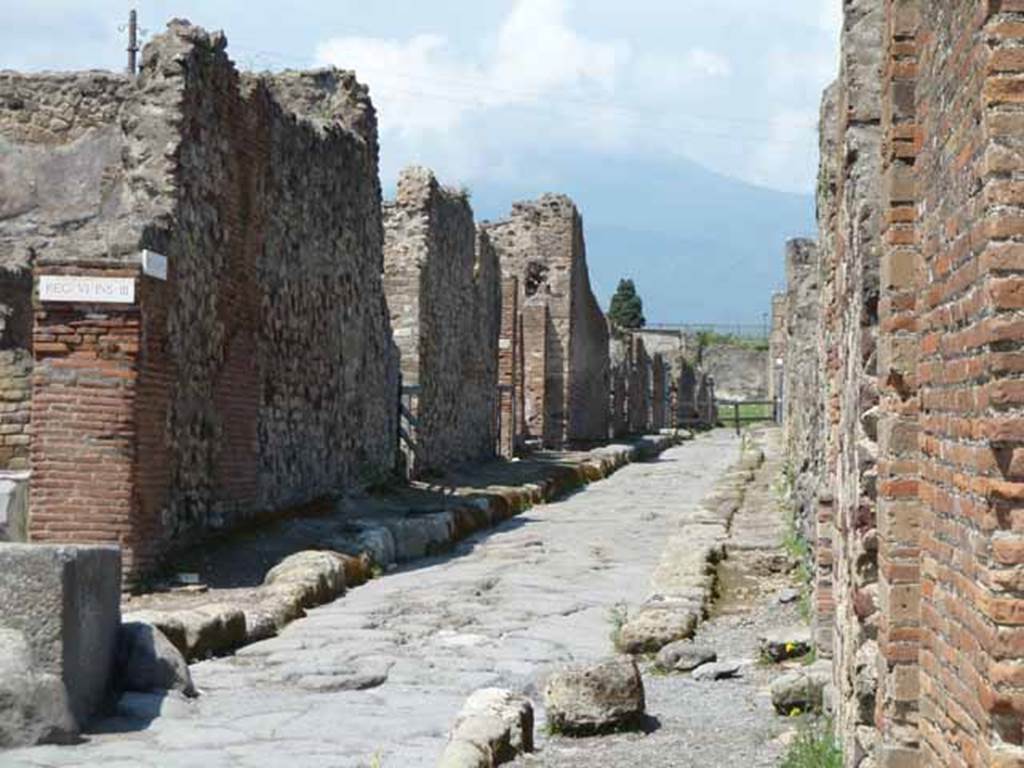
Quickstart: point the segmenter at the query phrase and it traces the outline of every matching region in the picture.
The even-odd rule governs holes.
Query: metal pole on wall
[[[137,69],[137,54],[138,50],[137,39],[137,13],[134,9],[130,11],[128,25],[127,72],[129,76],[135,76]]]

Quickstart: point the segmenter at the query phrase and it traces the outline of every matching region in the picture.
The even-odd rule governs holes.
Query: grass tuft
[[[834,737],[830,719],[817,719],[803,723],[778,768],[843,768],[842,752]]]
[[[628,605],[624,602],[618,602],[609,609],[608,614],[608,619],[612,628],[609,636],[613,645],[617,650],[621,650],[621,637],[622,629],[629,620]]]

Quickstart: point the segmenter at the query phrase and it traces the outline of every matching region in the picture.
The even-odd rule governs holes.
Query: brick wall
[[[1020,47],[1024,39],[1024,8],[1014,2],[967,3],[949,0],[922,11],[915,41],[920,44],[915,99],[921,146],[914,164],[917,199],[916,233],[924,279],[916,307],[919,337],[916,382],[920,400],[921,601],[920,710],[923,761],[940,761],[949,766],[1024,764],[1019,667],[1021,639],[1018,527],[1014,522],[1021,497],[1021,478],[1014,459],[1021,444],[1019,378],[1021,260],[1018,256],[1023,204],[1016,179],[1023,169],[1018,149],[1024,125]]]
[[[817,546],[819,615],[834,597],[838,719],[848,765],[973,767],[1024,765],[1024,706],[1020,685],[1021,629],[1019,510],[1023,487],[1016,458],[1023,441],[1020,426],[1021,277],[1024,201],[1017,180],[1024,172],[1019,143],[1024,131],[1024,6],[1008,2],[887,0],[847,3],[842,71],[837,90],[825,94],[819,200],[821,362],[826,387],[823,479],[838,478],[819,493],[819,530],[830,533]],[[861,49],[874,36],[861,25],[880,18],[881,39],[866,52]],[[876,236],[881,250],[875,283],[869,258]],[[878,145],[870,138],[876,122],[872,94],[878,90]],[[878,323],[871,322],[872,285],[877,285]],[[879,192],[865,183],[876,174],[866,163],[878,163]],[[838,104],[837,133],[831,138],[831,104]],[[865,654],[877,640],[877,658],[868,666]],[[830,560],[833,583],[828,584],[823,565]],[[878,349],[873,366],[870,351],[875,333]]]
[[[522,391],[519,377],[521,340],[519,334],[518,280],[514,278],[503,278],[501,282],[501,318],[498,347],[498,369],[500,434],[499,443],[500,454],[506,458],[511,458],[520,447],[522,436],[520,424],[520,412],[522,408]]]

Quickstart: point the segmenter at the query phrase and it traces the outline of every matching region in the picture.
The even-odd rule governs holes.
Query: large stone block
[[[0,628],[22,633],[29,650],[33,673],[58,679],[63,683],[70,711],[80,727],[96,712],[108,692],[115,655],[120,621],[121,565],[120,551],[115,547],[0,544]]]

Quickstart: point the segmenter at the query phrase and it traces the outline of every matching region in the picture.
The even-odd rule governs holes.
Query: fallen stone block
[[[822,712],[826,688],[831,682],[831,667],[829,661],[821,661],[807,667],[792,670],[775,679],[771,685],[771,695],[774,708],[780,714],[788,716],[796,712]]]
[[[158,629],[182,655],[188,658],[188,645],[184,622],[173,612],[142,610],[123,615],[123,623],[143,623],[151,625]]]
[[[532,704],[525,698],[503,689],[489,688],[479,690],[470,696],[460,713],[449,735],[449,741],[439,763],[440,768],[488,768],[512,761],[521,754],[533,751],[533,736],[534,718]]]
[[[40,714],[34,718],[53,722],[52,734],[67,732],[67,722],[58,713],[61,687],[75,728],[84,726],[104,701],[111,686],[120,623],[121,569],[120,551],[115,547],[2,544],[0,548],[0,628],[20,633],[27,648],[17,652],[28,659],[20,664],[23,689],[28,697],[39,697]],[[45,726],[23,722],[26,730],[19,734],[14,732],[18,709],[26,705],[16,697],[0,697],[0,721],[8,723],[6,740],[23,744],[49,737]],[[17,645],[11,634],[7,641]]]
[[[176,690],[187,696],[195,696],[196,692],[185,658],[160,630],[150,624],[139,622],[122,623],[119,634],[116,673],[117,683],[122,691],[153,692]]]
[[[641,676],[634,660],[628,656],[620,656],[594,664],[571,666],[550,676],[545,687],[544,696],[548,723],[553,730],[571,735],[585,735],[640,727],[645,715],[645,694]]]
[[[700,666],[717,660],[717,654],[715,650],[707,646],[698,645],[689,640],[684,640],[671,643],[663,647],[658,653],[655,664],[663,671],[677,671],[688,672]]]
[[[725,661],[705,664],[697,667],[691,674],[694,680],[705,681],[712,681],[731,678],[739,676],[744,668],[749,663],[744,661]]]
[[[691,638],[694,634],[700,618],[700,611],[687,602],[684,607],[667,604],[663,606],[652,606],[641,610],[620,628],[617,639],[617,647],[621,652],[633,655],[648,653],[655,653],[671,643]]]

